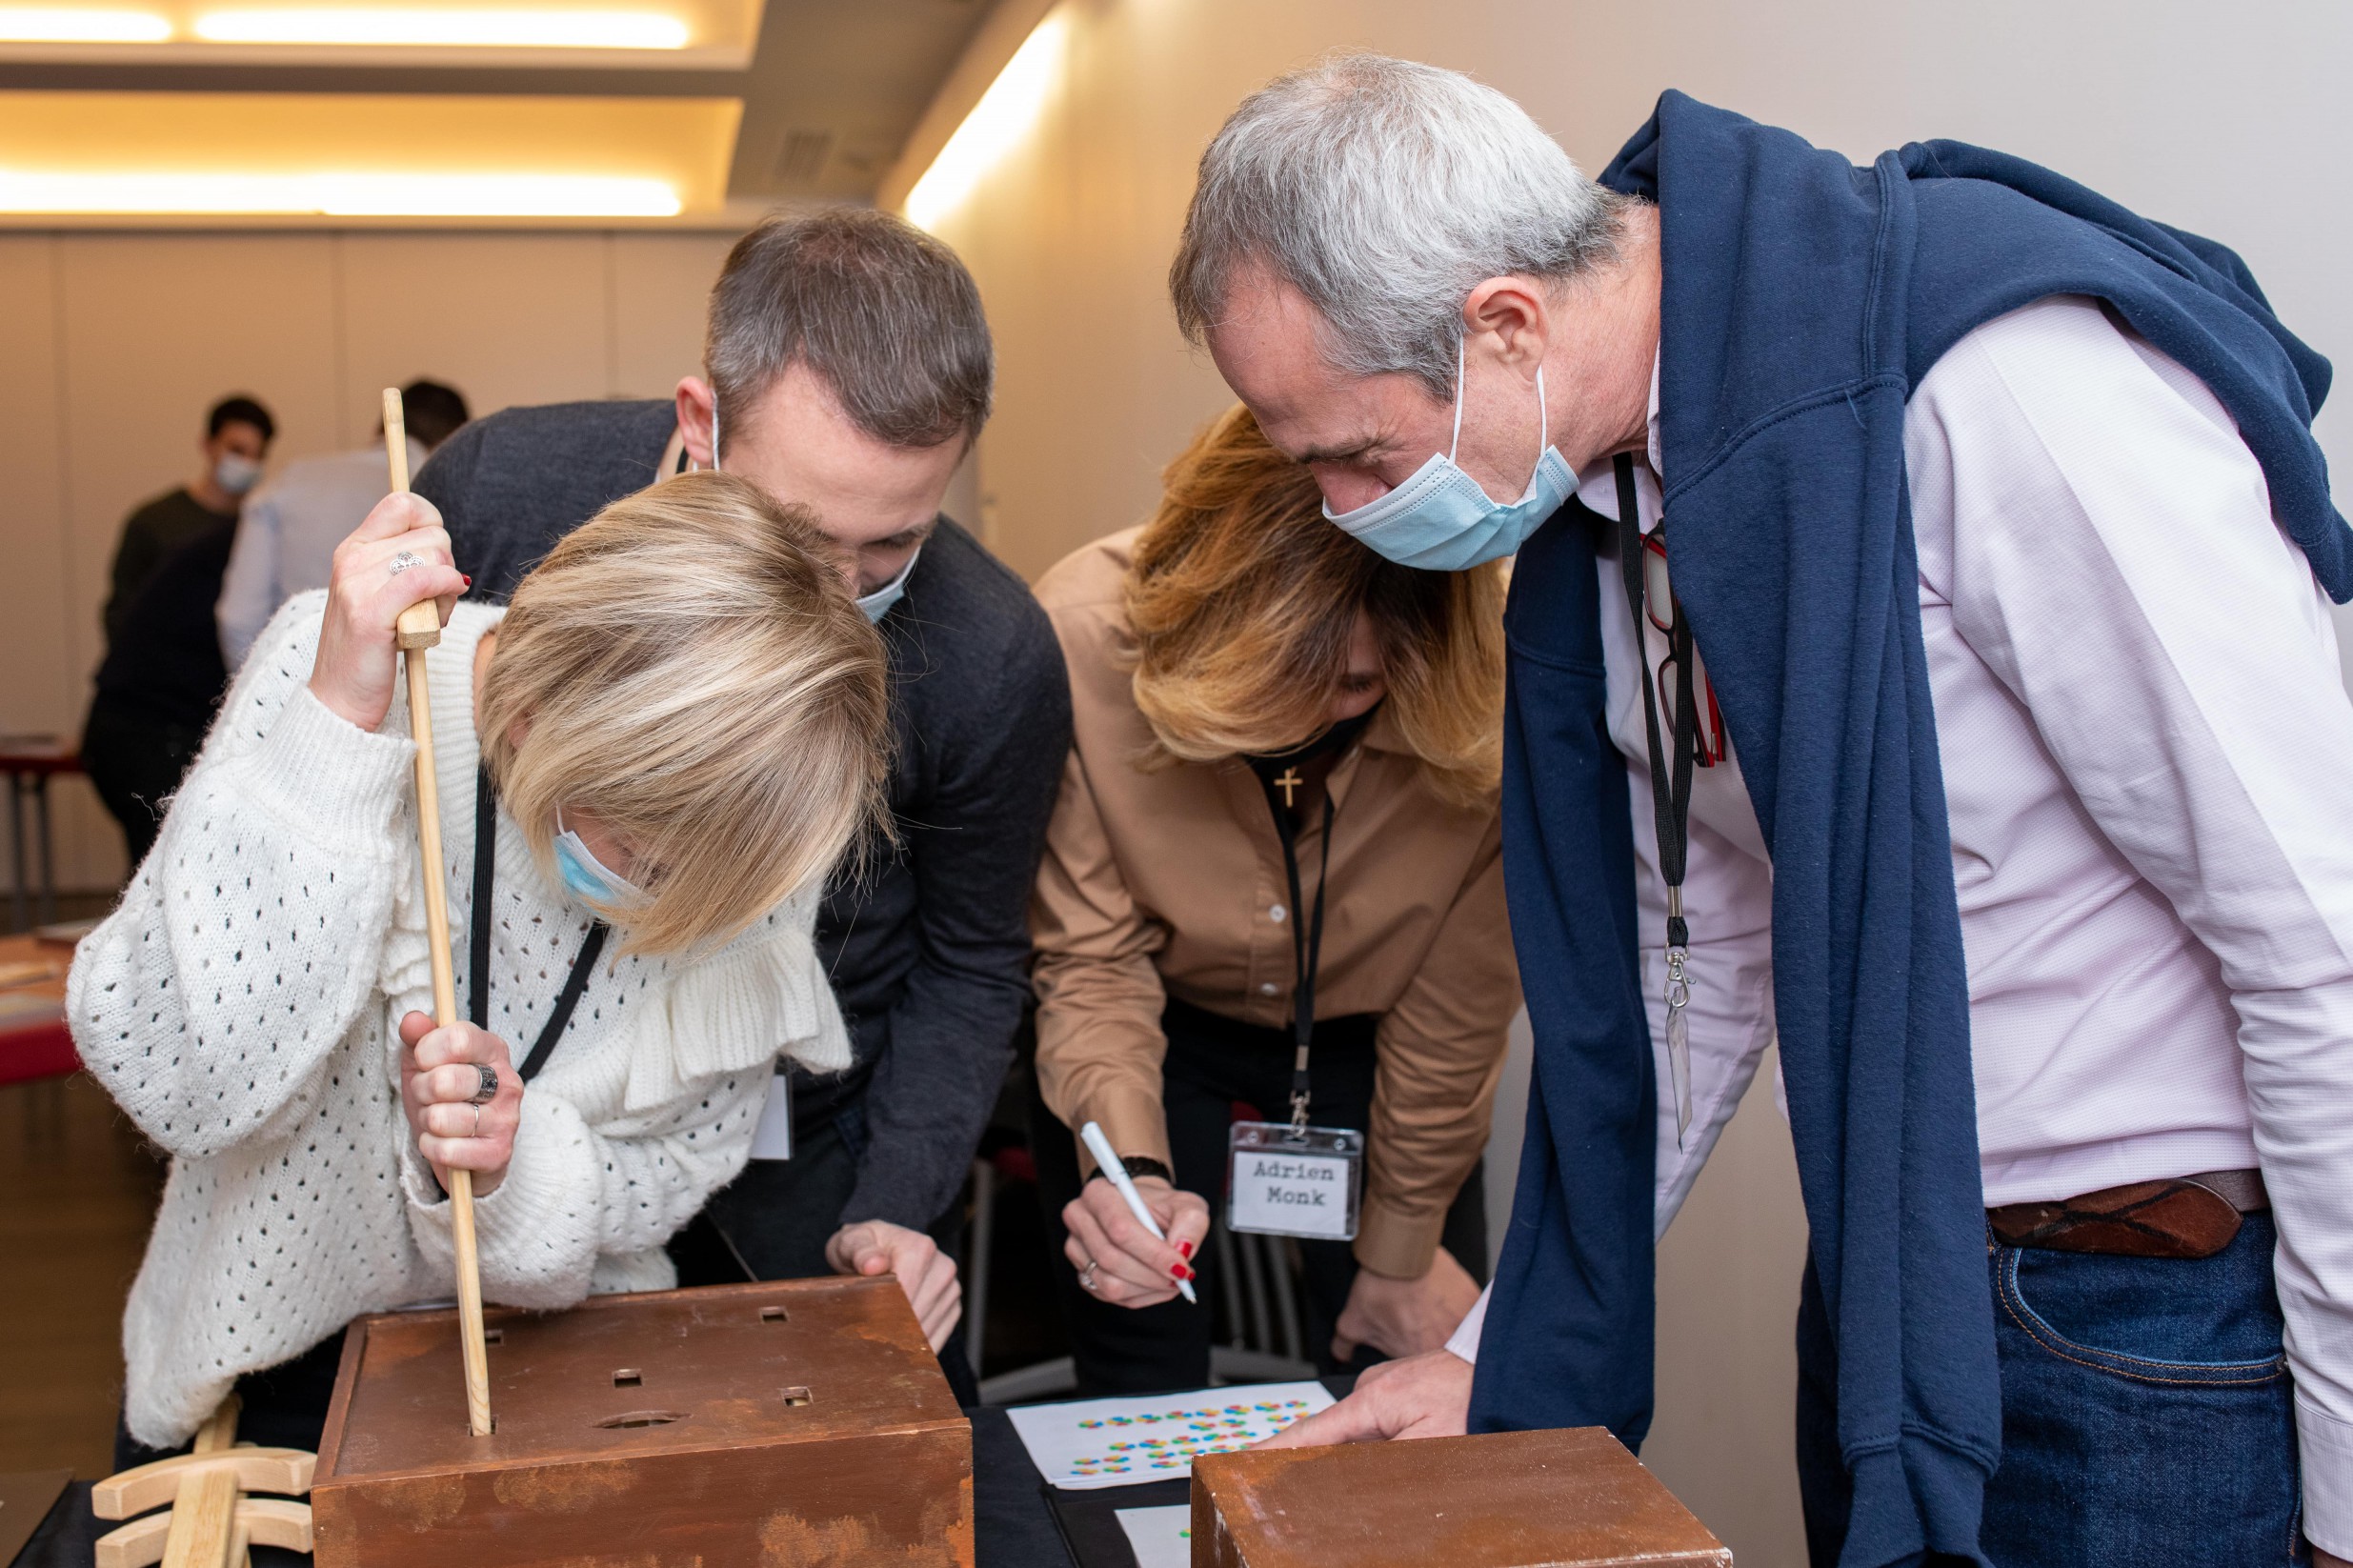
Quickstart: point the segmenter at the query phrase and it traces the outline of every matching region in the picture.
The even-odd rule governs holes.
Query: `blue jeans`
[[[2276,1233],[2268,1213],[2248,1215],[2232,1245],[2207,1260],[2144,1259],[1988,1246],[2003,1405],[2003,1458],[1986,1492],[1981,1547],[1996,1568],[2057,1568],[2107,1563],[2141,1568],[2242,1568],[2310,1562],[2302,1533],[2293,1398],[2272,1272]],[[1844,1536],[1850,1495],[1836,1438],[1835,1352],[1809,1258],[1799,1317],[1798,1464],[1811,1557],[1818,1568],[1835,1565]]]

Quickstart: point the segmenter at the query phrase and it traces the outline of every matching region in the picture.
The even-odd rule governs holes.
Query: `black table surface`
[[[975,1473],[975,1549],[977,1568],[1072,1568],[1073,1562],[1046,1502],[1041,1478],[1003,1409],[985,1408],[969,1411],[973,1431]],[[90,1483],[74,1482],[14,1561],[12,1568],[91,1568],[97,1538],[115,1525],[96,1519],[90,1511]],[[310,1563],[309,1556],[256,1548],[253,1553],[255,1568]]]

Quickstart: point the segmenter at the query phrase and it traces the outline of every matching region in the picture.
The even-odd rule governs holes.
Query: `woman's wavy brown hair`
[[[1291,749],[1320,732],[1345,676],[1349,644],[1359,611],[1371,617],[1387,685],[1386,708],[1440,798],[1472,807],[1493,800],[1499,775],[1504,661],[1501,613],[1507,576],[1500,562],[1457,573],[1425,572],[1392,564],[1326,520],[1312,473],[1273,448],[1247,409],[1238,404],[1210,425],[1165,471],[1163,501],[1136,541],[1125,599],[1135,648],[1134,695],[1166,759],[1202,762]]]

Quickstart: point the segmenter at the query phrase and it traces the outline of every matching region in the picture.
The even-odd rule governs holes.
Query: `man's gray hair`
[[[733,246],[711,295],[705,349],[705,366],[718,400],[721,426],[737,428],[788,365],[799,362],[824,381],[858,430],[891,446],[919,448],[976,435],[990,413],[994,369],[992,342],[976,287],[959,259],[942,243],[895,216],[875,211],[845,209],[766,220]]]
[[[1324,318],[1324,352],[1335,368],[1354,373],[1409,372],[1438,396],[1452,396],[1465,298],[1480,281],[1508,273],[1562,281],[1614,255],[1621,202],[1581,173],[1567,154],[1510,97],[1455,71],[1367,53],[1347,53],[1279,78],[1244,100],[1206,151],[1169,282],[1179,326],[1195,345],[1218,322],[1237,271],[1261,265],[1297,289]]]

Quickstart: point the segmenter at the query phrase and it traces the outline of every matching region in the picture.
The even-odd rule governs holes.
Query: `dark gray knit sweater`
[[[831,887],[817,935],[855,1042],[856,1066],[836,1079],[796,1083],[795,1120],[805,1125],[861,1095],[870,1140],[842,1223],[877,1218],[921,1229],[955,1197],[1007,1067],[1028,990],[1026,906],[1071,737],[1065,666],[1049,621],[1021,580],[954,522],[942,516],[897,603],[880,624],[890,655],[895,748],[889,794],[901,846]],[[503,602],[533,562],[608,502],[650,485],[675,424],[669,402],[606,402],[510,409],[463,428],[422,469],[414,487],[440,510],[474,595]]]

